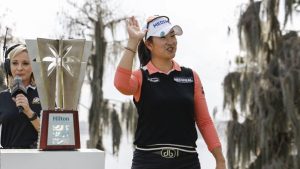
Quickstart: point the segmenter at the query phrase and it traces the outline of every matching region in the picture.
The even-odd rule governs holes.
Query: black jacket
[[[12,99],[11,94],[9,90],[5,90],[0,93],[0,124],[2,124],[1,139],[1,144],[3,148],[36,148],[36,144],[38,139],[38,133],[28,118],[24,113],[19,113],[15,103]],[[27,98],[31,109],[40,116],[41,106],[38,95],[37,90],[29,87],[27,91]]]

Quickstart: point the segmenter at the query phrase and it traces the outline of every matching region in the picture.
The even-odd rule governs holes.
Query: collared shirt
[[[26,91],[27,92],[29,88],[33,90],[37,89],[35,88],[37,87],[30,84],[29,85],[25,87]],[[9,89],[9,92],[11,92],[11,89]]]
[[[194,82],[194,98],[195,120],[198,127],[210,151],[217,147],[221,146],[216,130],[214,126],[211,118],[209,114],[203,89],[201,82],[197,73],[193,70]],[[133,95],[134,99],[138,102],[140,98],[141,93],[142,79],[142,73],[140,69],[133,71],[119,67],[118,67],[115,75],[114,84],[118,90],[122,93],[126,95]],[[167,75],[174,70],[181,71],[180,65],[173,60],[173,65],[172,69],[168,72],[164,72],[155,67],[150,60],[147,65],[142,68],[147,69],[150,75],[157,72],[166,74]]]
[[[26,90],[28,90],[30,88],[34,90],[36,89],[36,86],[32,86],[31,84],[27,86],[26,85]]]
[[[30,121],[29,121],[27,116],[23,113],[19,113],[18,109],[15,102],[13,100],[9,91],[10,90],[5,90],[0,93],[0,124],[2,124],[1,139],[1,143],[4,148],[34,148],[36,142],[38,138],[38,133]],[[30,108],[40,116],[41,106],[36,87],[32,86],[27,86],[27,97]]]

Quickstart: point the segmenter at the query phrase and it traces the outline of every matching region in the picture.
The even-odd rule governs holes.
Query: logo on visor
[[[156,28],[156,27],[169,22],[167,21],[169,20],[162,20],[160,21],[159,21],[153,24],[153,27]]]
[[[160,34],[160,37],[164,37],[165,36],[165,32],[163,30]]]

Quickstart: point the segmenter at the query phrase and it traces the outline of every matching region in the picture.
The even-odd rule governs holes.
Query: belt
[[[182,155],[180,151],[176,149],[168,148],[164,148],[159,151],[154,151],[151,153],[157,154],[164,158],[175,158],[180,156],[181,155]]]
[[[159,155],[164,158],[174,158],[182,156],[187,155],[194,153],[198,153],[197,152],[194,148],[194,150],[188,150],[180,148],[174,147],[167,147],[151,148],[143,148],[136,146],[136,149],[141,151],[145,151],[151,153]]]

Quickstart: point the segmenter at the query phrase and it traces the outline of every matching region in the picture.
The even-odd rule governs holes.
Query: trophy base
[[[80,137],[79,128],[78,111],[70,110],[42,110],[41,115],[41,128],[40,132],[38,148],[41,150],[71,150],[80,149]]]

